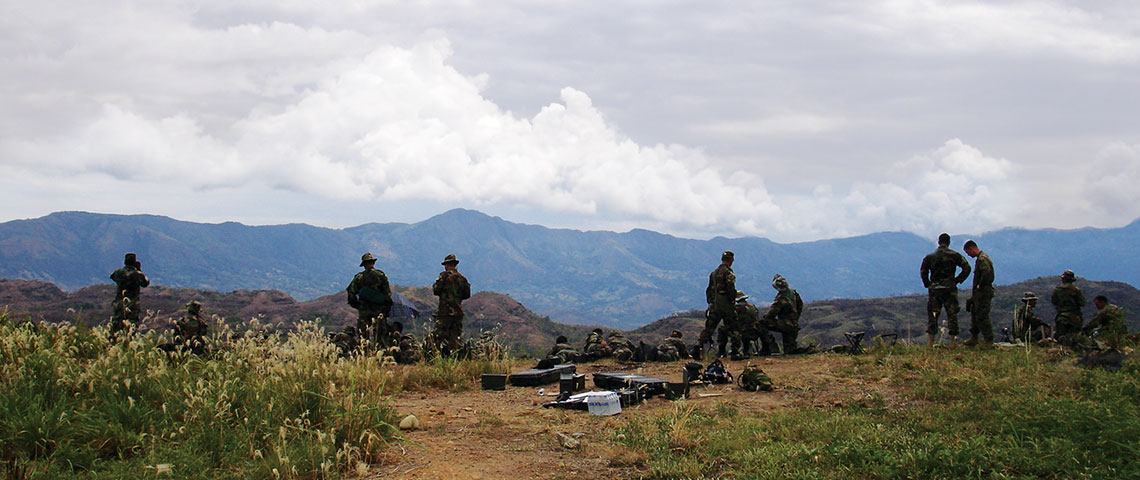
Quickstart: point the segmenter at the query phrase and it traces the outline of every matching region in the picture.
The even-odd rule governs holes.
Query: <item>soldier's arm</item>
[[[982,274],[982,285],[989,286],[993,284],[995,278],[995,274],[993,266],[992,261],[985,261],[983,267],[984,265],[984,271],[980,270],[975,275],[979,273]]]
[[[930,269],[929,262],[929,256],[923,258],[920,268],[920,274],[923,284],[925,288],[929,288],[931,286],[929,276]]]
[[[433,284],[432,289],[433,295],[439,296],[443,293],[443,289],[445,281],[446,272],[441,272]]]
[[[958,266],[963,270],[956,279],[956,283],[960,284],[967,280],[972,270],[969,264],[961,254],[958,254]]]
[[[460,299],[462,300],[469,299],[471,295],[470,282],[463,276],[459,274],[459,278],[461,281],[461,286]]]

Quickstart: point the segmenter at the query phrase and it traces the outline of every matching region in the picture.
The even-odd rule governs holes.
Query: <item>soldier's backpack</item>
[[[733,382],[733,377],[725,368],[722,362],[718,359],[708,365],[701,377],[701,380],[706,383],[717,384],[725,384]]]
[[[753,392],[758,391],[770,391],[772,388],[772,382],[769,376],[761,369],[757,366],[753,365],[748,365],[740,375],[738,381],[739,386],[744,390]]]

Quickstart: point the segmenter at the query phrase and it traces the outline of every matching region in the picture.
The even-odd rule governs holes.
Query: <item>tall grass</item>
[[[164,353],[156,349],[157,334],[135,335],[130,342],[110,343],[105,329],[68,325],[15,324],[0,314],[0,460],[7,478],[140,478],[169,474],[179,478],[338,478],[344,472],[366,467],[396,434],[392,424],[394,412],[385,400],[392,377],[374,355],[342,359],[313,324],[301,324],[296,331],[283,335],[261,332],[255,325],[239,337],[223,328],[209,342],[216,353],[210,358]]]
[[[1118,372],[1076,370],[1068,361],[1053,362],[1045,351],[931,352],[924,349],[895,349],[888,355],[856,357],[844,373],[872,384],[888,379],[902,396],[888,401],[868,390],[864,400],[833,408],[787,408],[771,414],[694,407],[682,404],[659,418],[631,422],[616,438],[627,448],[643,455],[648,477],[653,478],[1140,478],[1140,370],[1133,364]]]

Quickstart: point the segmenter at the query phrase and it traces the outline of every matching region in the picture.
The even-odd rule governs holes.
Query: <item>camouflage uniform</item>
[[[592,358],[604,358],[612,355],[612,350],[604,339],[600,329],[596,329],[590,333],[585,342],[583,351]]]
[[[1118,347],[1122,339],[1128,335],[1128,331],[1125,321],[1126,314],[1123,309],[1115,305],[1106,303],[1105,307],[1100,309],[1096,312],[1088,324],[1082,330],[1089,336],[1106,343],[1109,347],[1114,348]]]
[[[920,268],[920,272],[924,286],[928,289],[928,300],[927,309],[928,319],[926,333],[931,336],[935,335],[938,330],[938,317],[944,307],[947,313],[949,333],[952,337],[956,337],[959,332],[958,319],[957,315],[960,308],[957,297],[957,284],[964,282],[970,275],[971,267],[962,255],[946,246],[940,245],[936,250],[924,258]],[[955,277],[954,272],[959,266],[963,272]]]
[[[554,358],[558,359],[558,362],[564,364],[574,362],[579,353],[570,344],[565,342],[565,338],[562,337],[560,342],[555,345],[548,354],[546,358]]]
[[[130,326],[137,327],[140,322],[141,306],[139,302],[140,290],[149,286],[149,280],[142,271],[134,253],[127,253],[124,257],[124,266],[111,273],[110,278],[116,285],[116,296],[112,304],[113,313],[110,328],[112,336],[116,335]]]
[[[735,298],[736,291],[735,282],[736,277],[730,265],[724,261],[735,258],[732,252],[725,251],[722,255],[722,264],[710,273],[708,285],[706,289],[706,299],[708,306],[706,313],[706,324],[698,339],[698,346],[702,347],[712,341],[712,335],[723,319],[726,337],[731,338],[734,351],[738,351],[742,341],[739,326],[736,321]],[[720,354],[724,355],[722,343],[722,350]]]
[[[385,344],[389,344],[390,334],[386,320],[390,313],[393,303],[389,281],[385,273],[377,268],[369,268],[377,261],[369,252],[362,256],[361,266],[365,266],[365,270],[356,274],[346,289],[348,296],[348,303],[358,310],[357,329],[360,335],[367,339]]]
[[[682,334],[678,331],[674,331],[671,336],[663,340],[656,348],[657,358],[658,361],[669,362],[689,358],[687,348],[682,339]]]
[[[774,346],[774,338],[770,332],[778,332],[782,334],[782,339],[784,354],[791,354],[797,351],[797,338],[799,329],[798,322],[802,308],[802,300],[797,291],[790,288],[786,280],[781,276],[777,274],[772,281],[772,286],[779,291],[768,310],[762,318],[761,322],[768,331],[767,338],[763,342]]]
[[[432,334],[435,343],[443,354],[457,353],[459,349],[459,340],[462,334],[462,320],[464,316],[461,306],[461,301],[470,298],[470,285],[467,279],[453,267],[459,263],[454,255],[448,255],[442,263],[447,267],[439,276],[433,285],[433,294],[439,297],[439,307],[435,315],[435,324]]]
[[[738,322],[741,326],[742,339],[744,344],[743,353],[747,353],[751,345],[759,342],[758,349],[758,354],[763,355],[767,355],[771,353],[772,341],[772,337],[765,324],[761,319],[758,308],[745,300],[749,297],[740,291],[736,303],[736,311]]]
[[[1072,336],[1081,332],[1083,321],[1081,309],[1087,302],[1079,288],[1075,284],[1075,275],[1070,271],[1066,270],[1062,276],[1062,283],[1053,290],[1051,300],[1056,309],[1054,338],[1063,343],[1069,342]]]
[[[1015,310],[1012,328],[1012,334],[1017,341],[1037,341],[1046,338],[1043,331],[1044,321],[1040,317],[1036,316],[1034,311],[1037,298],[1032,292],[1026,292],[1022,300],[1023,303]]]
[[[635,346],[619,332],[615,330],[610,332],[607,339],[608,344],[612,350],[613,357],[622,362],[627,362],[632,360],[634,356]]]
[[[186,312],[182,318],[176,321],[175,326],[175,343],[187,347],[196,354],[203,354],[205,350],[205,338],[208,333],[208,324],[202,320],[200,313],[201,305],[198,301],[193,301],[185,305]]]
[[[976,339],[980,333],[985,342],[991,344],[993,343],[993,329],[990,317],[991,306],[994,294],[994,268],[990,258],[985,252],[980,252],[975,259],[971,304],[971,322],[970,333],[972,339]]]
[[[412,364],[423,360],[423,356],[421,348],[413,335],[409,334],[401,334],[397,340],[398,352],[396,355],[396,361],[400,364]]]

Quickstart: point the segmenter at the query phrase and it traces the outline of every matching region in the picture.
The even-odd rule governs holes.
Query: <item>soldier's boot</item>
[[[975,335],[971,335],[971,337],[965,341],[963,343],[964,346],[971,347],[977,345],[978,341],[978,337]],[[954,340],[952,340],[953,344]]]
[[[718,358],[726,356],[727,342],[723,343],[720,343],[719,346],[718,351],[718,355],[717,353]]]
[[[931,347],[932,348],[935,344],[935,335],[932,333],[928,333],[928,338],[927,347]]]

